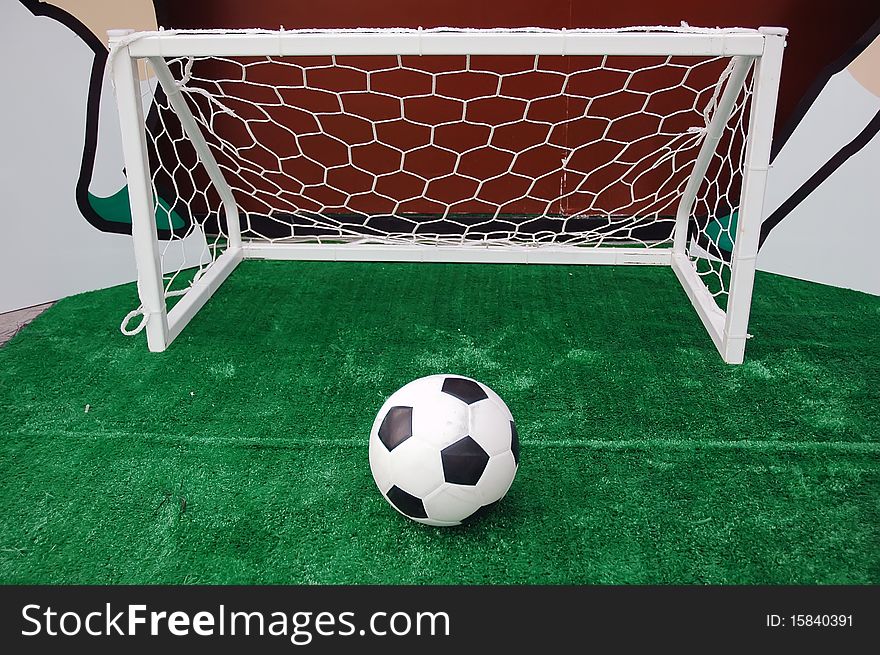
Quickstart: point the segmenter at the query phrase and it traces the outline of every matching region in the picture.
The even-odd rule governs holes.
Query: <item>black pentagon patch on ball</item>
[[[440,451],[445,480],[451,483],[465,485],[476,485],[487,465],[489,456],[477,442],[469,436],[467,436]]]
[[[427,514],[422,500],[410,494],[394,485],[387,493],[388,500],[400,511],[407,516],[413,518],[427,518]]]
[[[511,434],[511,450],[515,460],[515,463],[518,465],[520,457],[520,447],[518,437],[518,433],[514,422],[510,420]]]
[[[472,404],[488,397],[482,387],[474,381],[463,378],[449,377],[444,380],[442,387],[442,391],[459,399],[467,404]]]
[[[378,431],[378,436],[380,440],[386,447],[390,451],[412,436],[412,416],[413,408],[404,406],[396,406],[389,409],[382,421]]]

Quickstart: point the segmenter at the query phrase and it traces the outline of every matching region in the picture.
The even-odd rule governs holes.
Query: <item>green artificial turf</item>
[[[880,579],[880,343],[877,338],[880,298],[767,275],[757,278],[747,361],[742,367],[723,364],[670,269],[656,268],[244,262],[165,354],[149,354],[143,336],[123,337],[117,323],[134,302],[134,285],[72,297],[57,304],[0,351],[0,583],[879,583]],[[501,394],[517,419],[522,448],[521,469],[508,495],[492,512],[461,528],[431,528],[404,519],[387,504],[373,484],[367,459],[368,431],[382,400],[412,378],[448,371],[479,378]]]

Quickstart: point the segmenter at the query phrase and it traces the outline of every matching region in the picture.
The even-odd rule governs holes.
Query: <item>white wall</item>
[[[42,303],[86,290],[105,287],[133,280],[135,273],[130,237],[103,233],[92,227],[81,215],[76,205],[75,190],[82,158],[89,79],[94,53],[78,36],[54,19],[34,16],[16,0],[0,1],[0,78],[5,88],[0,106],[0,282],[0,312]]]
[[[85,219],[76,203],[76,188],[83,160],[90,80],[96,53],[78,34],[54,18],[35,14],[17,0],[0,0],[0,79],[4,85],[0,108],[0,312],[31,306],[78,293],[132,281],[137,277],[130,236],[102,232]],[[124,187],[120,136],[112,87],[104,74],[97,137],[98,147],[91,173],[91,188],[104,197]],[[142,0],[127,6],[110,0],[64,0],[65,11],[82,13],[81,19],[94,21],[96,15],[112,20],[143,20],[154,11],[150,2]],[[184,250],[191,265],[201,262],[204,239],[200,232],[169,249],[170,259],[180,260]],[[57,15],[61,10],[52,4],[30,3]],[[145,82],[145,104],[150,104],[149,82]],[[122,315],[131,307],[119,307]]]
[[[880,295],[880,200],[880,133],[872,136],[869,126],[880,111],[880,35],[851,62],[828,79],[772,162],[768,177],[764,215],[769,217],[836,155],[844,162],[809,193],[769,233],[759,253],[757,263],[758,269],[792,277]],[[850,154],[845,160],[841,153]]]

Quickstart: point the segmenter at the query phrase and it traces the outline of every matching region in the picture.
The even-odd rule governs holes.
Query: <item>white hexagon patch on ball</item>
[[[513,417],[503,400],[486,385],[464,376],[442,374],[424,377],[408,383],[389,397],[378,413],[371,431],[369,447],[369,461],[374,480],[386,500],[400,513],[418,522],[436,526],[458,525],[483,507],[496,503],[507,493],[517,472],[519,461],[519,441]]]

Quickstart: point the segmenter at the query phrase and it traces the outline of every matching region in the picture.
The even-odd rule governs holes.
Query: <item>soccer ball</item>
[[[487,386],[469,378],[444,374],[424,377],[408,383],[390,396],[379,411],[372,427],[369,446],[370,467],[377,486],[388,502],[401,513],[416,521],[435,526],[456,526],[483,507],[499,501],[507,492],[517,471],[519,460],[518,435],[512,415],[503,400]]]

